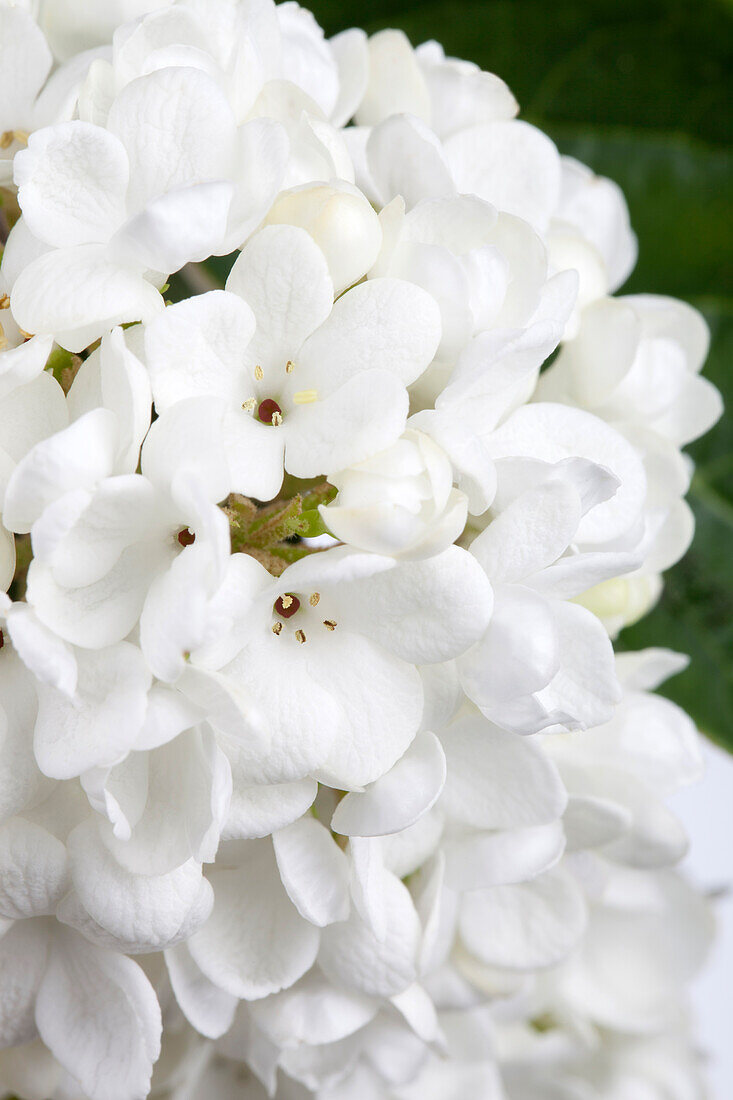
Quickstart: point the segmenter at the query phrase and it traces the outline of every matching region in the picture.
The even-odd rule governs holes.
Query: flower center
[[[185,527],[178,532],[177,536],[177,540],[182,547],[186,547],[192,545],[195,541],[195,534],[190,531],[188,527]]]
[[[276,599],[274,606],[274,611],[283,618],[288,619],[297,613],[301,605],[299,598],[295,595],[289,594],[284,594]]]
[[[257,413],[258,419],[263,423],[278,427],[282,422],[282,410],[278,403],[272,398],[267,398],[258,404]]]

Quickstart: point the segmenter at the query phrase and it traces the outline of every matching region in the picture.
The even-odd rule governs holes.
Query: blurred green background
[[[624,189],[641,250],[637,267],[621,292],[651,292],[682,297],[703,311],[712,331],[712,349],[705,373],[723,392],[728,408],[733,409],[733,120],[733,0],[501,0],[433,2],[422,0],[310,0],[309,5],[329,35],[355,24],[371,32],[389,25],[405,30],[414,45],[433,37],[442,42],[447,53],[474,61],[505,79],[520,102],[522,116],[547,131],[563,152],[579,157],[597,172],[614,178]],[[733,751],[733,446],[729,418],[689,449],[697,467],[689,498],[697,520],[696,540],[684,560],[667,574],[665,592],[657,609],[619,638],[622,649],[662,644],[690,654],[691,667],[661,689],[690,712],[704,732]]]

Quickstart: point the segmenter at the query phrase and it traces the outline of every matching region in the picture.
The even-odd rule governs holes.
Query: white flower
[[[215,82],[199,69],[181,67],[158,70],[126,86],[112,103],[105,128],[77,120],[36,131],[15,161],[15,177],[24,213],[23,225],[32,236],[26,246],[26,264],[12,286],[11,303],[18,323],[30,333],[53,333],[58,342],[77,352],[116,323],[150,318],[163,304],[155,286],[187,262],[230,251],[242,242],[263,217],[277,190],[284,165],[285,137],[275,124],[258,120],[237,128],[229,106]],[[173,115],[164,109],[174,96],[179,106]],[[184,235],[178,230],[183,219],[191,230]],[[144,128],[140,119],[159,120]]]
[[[362,460],[396,440],[404,428],[407,412],[406,385],[415,380],[430,362],[441,331],[437,306],[426,292],[400,279],[371,280],[354,288],[333,303],[333,286],[323,253],[305,230],[288,226],[270,226],[255,235],[243,250],[227,279],[227,290],[209,293],[171,307],[146,330],[146,354],[157,410],[173,409],[181,400],[196,398],[201,417],[211,414],[212,432],[220,435],[230,474],[230,489],[266,500],[278,494],[284,469],[302,479],[317,476]]]
[[[332,504],[320,508],[321,514],[330,531],[339,539],[361,549],[405,559],[428,557],[441,551],[457,539],[466,524],[467,500],[465,494],[453,488],[451,464],[444,453],[428,436],[410,429],[390,448],[341,472],[329,475],[339,492]]]
[[[5,1046],[28,1042],[37,1035],[92,1100],[142,1100],[148,1093],[152,1066],[160,1051],[161,1017],[156,995],[141,968],[117,951],[95,946],[56,920],[53,915],[69,885],[69,867],[65,846],[52,832],[30,820],[17,817],[0,828],[0,859],[3,869],[0,903],[4,927],[0,942],[0,971],[3,976],[3,996],[0,1011],[0,1043]]]
[[[494,612],[484,639],[459,659],[460,679],[469,697],[497,724],[527,734],[555,725],[571,729],[595,725],[609,718],[620,694],[612,666],[612,651],[604,628],[589,612],[566,599],[589,587],[589,580],[619,573],[634,563],[622,553],[583,549],[586,534],[597,534],[603,522],[593,514],[613,500],[617,482],[609,471],[578,459],[544,466],[518,459],[504,461],[492,520],[469,547],[491,581],[495,595]]]
[[[301,227],[308,231],[325,255],[336,296],[359,281],[374,264],[382,242],[382,233],[378,217],[372,207],[358,189],[342,181],[331,184],[304,185],[281,193],[271,208],[266,219],[266,224],[287,224]]]

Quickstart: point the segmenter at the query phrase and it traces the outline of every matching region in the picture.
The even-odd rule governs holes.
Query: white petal
[[[446,776],[445,756],[439,742],[433,733],[425,732],[418,735],[401,759],[383,776],[362,793],[354,792],[347,794],[340,802],[331,820],[331,827],[334,831],[351,836],[376,836],[397,832],[411,825],[430,809],[440,795]]]
[[[336,1042],[362,1028],[376,1014],[377,1003],[372,999],[334,987],[315,967],[290,989],[252,1004],[251,1012],[258,1025],[276,1044],[289,1047],[295,1044],[319,1045]]]
[[[239,997],[258,999],[294,984],[312,965],[318,949],[319,931],[302,919],[290,901],[281,883],[270,844],[266,841],[246,842],[238,869],[212,871],[211,878],[215,893],[215,905],[209,922],[188,941],[191,954],[206,976],[221,988]]]
[[[317,781],[307,777],[288,783],[265,785],[257,787],[242,787],[238,783],[234,786],[229,814],[223,830],[223,837],[241,839],[252,839],[264,837],[292,823],[310,808],[317,794]]]
[[[16,816],[0,828],[0,916],[16,920],[53,913],[69,886],[68,862],[64,845],[42,827]]]
[[[46,967],[48,947],[48,930],[42,922],[21,921],[11,926],[0,938],[0,974],[2,978],[3,995],[0,999],[0,1042],[3,1048],[29,1042],[37,1033],[34,1015],[35,997]]]
[[[404,660],[424,664],[446,660],[463,652],[481,637],[487,626],[493,602],[491,588],[484,573],[469,553],[453,545],[435,557],[423,561],[400,563],[394,568],[371,577],[344,583],[338,587],[339,621],[352,629],[357,629]]]
[[[424,199],[439,198],[455,194],[456,186],[444,156],[443,147],[431,129],[418,118],[410,114],[392,116],[374,127],[367,142],[368,165],[381,199],[381,205],[385,205],[398,195],[403,197],[408,210]]]
[[[495,122],[464,129],[445,142],[445,155],[459,191],[478,195],[499,209],[524,219],[539,231],[544,231],[557,204],[560,187],[560,157],[554,144],[539,130],[523,121],[513,120]]]
[[[76,696],[72,700],[47,684],[39,684],[39,710],[34,741],[36,756],[43,771],[55,778],[72,778],[91,767],[112,765],[132,747],[144,717],[147,690],[150,684],[150,676],[139,650],[126,642],[108,648],[79,655],[79,676]]]
[[[16,154],[14,171],[20,205],[31,232],[42,240],[58,248],[109,240],[125,217],[125,198],[129,177],[129,166],[124,146],[111,132],[83,121],[75,120],[44,128],[30,135],[27,149]]]
[[[217,290],[193,297],[171,306],[145,329],[145,351],[158,413],[182,398],[213,395],[234,401],[238,394],[239,377],[242,370],[241,353],[252,337],[255,323],[251,309],[237,295]]]
[[[350,910],[349,889],[349,868],[347,859],[327,829],[313,817],[306,816],[274,834],[273,845],[280,875],[290,898],[303,918],[320,927],[347,918]]]
[[[298,361],[307,374],[308,384],[328,392],[355,374],[372,369],[390,371],[406,385],[412,383],[430,363],[438,346],[441,326],[439,309],[433,297],[419,287],[400,279],[371,279],[354,287],[338,299],[325,323],[306,341]]]
[[[312,403],[296,407],[286,416],[285,465],[288,471],[298,477],[310,478],[357,463],[395,442],[404,429],[408,410],[408,398],[404,386],[390,373],[378,369],[348,379],[333,392],[329,392]]]
[[[167,274],[177,271],[187,262],[199,262],[218,250],[224,237],[233,195],[233,186],[228,181],[214,181],[175,189],[150,201],[142,211],[127,222],[110,244],[110,252],[131,265]],[[182,225],[191,226],[185,233],[180,232]]]
[[[160,1011],[154,991],[144,973],[132,960],[90,944],[69,930],[59,929],[54,938],[49,964],[39,990],[36,1007],[36,1019],[42,1039],[60,1063],[79,1083],[91,1100],[143,1100],[148,1094],[153,1063],[159,1055],[161,1026]]]
[[[255,315],[258,329],[248,351],[248,359],[258,365],[284,372],[286,362],[295,357],[306,338],[324,321],[330,312],[333,299],[333,289],[325,257],[306,230],[288,226],[269,226],[254,235],[238,257],[227,280],[226,289],[238,295],[246,301]]]
[[[368,59],[369,85],[356,113],[356,120],[359,125],[370,126],[377,124],[389,115],[405,112],[430,120],[430,102],[427,87],[409,41],[404,33],[398,30],[383,30],[371,36],[368,41]]]
[[[80,351],[115,325],[135,321],[147,321],[164,308],[163,299],[153,285],[145,280],[141,270],[123,264],[110,257],[101,245],[87,244],[52,251],[41,256],[26,267],[15,283],[11,298],[11,307],[18,324],[30,333],[51,333],[60,345],[75,353]]]
[[[72,880],[78,905],[68,905],[68,898],[59,909],[59,919],[76,926],[90,938],[124,952],[141,952],[161,950],[189,937],[206,921],[214,901],[210,884],[202,878],[200,866],[190,860],[166,875],[131,873],[121,868],[100,839],[95,822],[90,820],[74,829],[68,840]]]
[[[386,915],[386,935],[381,942],[357,912],[353,912],[348,921],[332,925],[324,929],[319,964],[328,977],[337,984],[372,996],[389,997],[401,992],[414,982],[417,972],[417,954],[420,932],[419,921],[407,888],[394,876],[387,872],[380,878]]]
[[[553,965],[567,955],[582,935],[586,921],[585,905],[579,890],[567,873],[554,869],[531,883],[496,887],[467,893],[462,899],[459,923],[460,934],[464,945],[486,965],[527,970]]]
[[[440,734],[447,761],[447,777],[441,805],[452,819],[477,829],[509,829],[548,823],[558,818],[565,808],[567,797],[557,769],[547,754],[535,742],[503,730],[479,717],[464,717],[446,727]]]
[[[565,837],[562,824],[557,820],[550,824],[492,833],[477,833],[447,841],[445,846],[446,864],[446,882],[451,889],[468,891],[529,881],[557,864],[565,850]]]
[[[193,960],[185,943],[181,943],[165,951],[165,958],[171,985],[180,1008],[188,1020],[199,1033],[209,1038],[218,1038],[230,1029],[238,1003],[237,997],[220,989],[207,979]]]
[[[98,409],[86,414],[63,430],[37,444],[18,465],[9,482],[5,498],[3,518],[7,528],[21,532],[29,531],[46,507],[71,490],[93,488],[99,480],[109,476],[113,471],[116,442],[116,422],[114,414],[106,409]]]
[[[232,165],[231,159],[235,128],[233,115],[222,91],[211,77],[197,68],[171,67],[154,71],[131,82],[120,92],[111,108],[107,126],[126,146],[130,162],[130,187],[127,200],[133,211],[141,209],[150,199],[176,188],[211,180],[228,178]]]

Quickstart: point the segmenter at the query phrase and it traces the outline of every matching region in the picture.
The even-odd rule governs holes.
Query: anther
[[[270,398],[262,401],[259,405],[257,411],[257,416],[261,422],[275,426],[282,424],[282,411],[277,402]]]
[[[0,149],[8,149],[13,142],[14,138],[14,132],[11,130],[2,132],[0,135]]]
[[[0,323],[0,349],[4,348],[7,344],[7,339],[3,328]]]
[[[288,360],[285,368],[287,375],[293,372],[295,365],[292,360]]]
[[[295,637],[300,644],[304,644],[306,641],[306,636],[303,630],[300,629],[295,631]]]
[[[27,332],[19,327],[19,332],[25,341],[32,340],[33,334]]]
[[[177,540],[182,547],[187,547],[191,545],[195,542],[195,534],[190,531],[187,526],[178,532],[177,536]]]
[[[258,364],[254,369],[254,376],[257,381],[261,381],[264,376],[264,372],[262,366]]]
[[[4,645],[4,634],[2,630],[0,628],[0,649],[2,649]]]
[[[249,412],[255,410],[256,402],[255,398],[249,398],[242,403],[242,409]]]
[[[323,624],[330,632],[336,629],[337,623],[332,620],[324,620]]]
[[[0,310],[9,308],[10,304],[10,297],[6,294],[2,294],[0,297]]]
[[[284,594],[276,599],[273,606],[275,613],[283,618],[288,619],[298,612],[301,605],[298,597],[290,594]]]
[[[320,594],[317,592],[313,592],[309,598],[309,602],[311,606],[315,607],[319,602],[320,598]]]
[[[272,630],[273,634],[278,635],[282,632],[282,622],[275,622],[272,626]]]
[[[293,402],[298,405],[312,403],[318,399],[318,391],[314,389],[300,390],[293,394]]]

